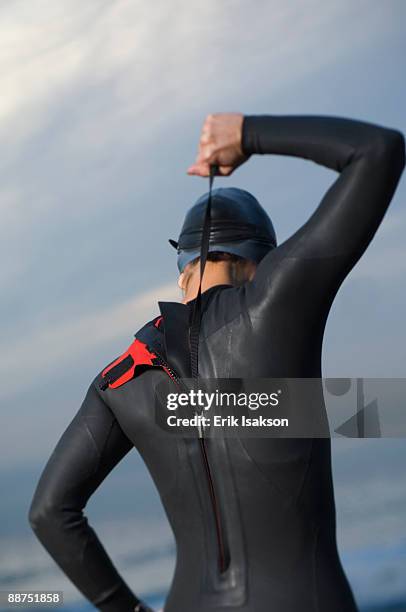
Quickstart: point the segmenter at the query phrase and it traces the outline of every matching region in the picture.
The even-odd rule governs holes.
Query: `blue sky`
[[[239,111],[249,114],[333,114],[365,119],[406,131],[404,60],[406,49],[404,30],[406,4],[401,0],[315,1],[208,1],[203,3],[126,0],[111,2],[67,0],[34,0],[30,3],[13,0],[0,5],[0,67],[2,94],[0,101],[0,199],[1,315],[0,404],[3,422],[2,452],[8,466],[44,459],[79,406],[90,381],[103,366],[126,348],[137,328],[157,313],[157,299],[179,299],[175,255],[166,238],[176,237],[186,209],[208,186],[204,179],[186,176],[186,168],[194,160],[201,123],[208,112]],[[405,377],[404,330],[406,253],[406,187],[403,179],[383,224],[369,250],[343,284],[330,315],[325,338],[323,363],[326,376]],[[309,217],[336,174],[307,161],[266,156],[253,158],[230,178],[216,180],[216,184],[241,186],[254,193],[271,215],[281,242]],[[24,443],[15,443],[23,433]]]

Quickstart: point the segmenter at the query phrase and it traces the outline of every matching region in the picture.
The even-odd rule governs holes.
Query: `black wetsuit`
[[[336,552],[335,509],[332,482],[330,440],[313,438],[295,439],[231,438],[202,441],[157,435],[153,406],[155,386],[168,375],[160,368],[149,368],[116,388],[100,389],[101,373],[93,381],[81,407],[60,440],[44,470],[30,509],[30,522],[41,542],[82,593],[102,611],[131,611],[138,600],[121,578],[82,512],[89,497],[118,462],[134,446],[139,450],[156,484],[176,540],[177,554],[176,570],[165,608],[166,612],[216,612],[237,609],[241,612],[355,612],[356,605]],[[199,364],[201,377],[321,377],[322,338],[328,313],[340,284],[363,253],[379,225],[390,202],[404,166],[404,138],[399,132],[367,123],[331,117],[303,116],[246,116],[243,125],[243,148],[246,154],[282,154],[310,159],[341,173],[308,221],[290,238],[266,256],[259,265],[254,280],[238,288],[221,285],[204,292]],[[168,363],[182,376],[188,373],[187,325],[191,304],[160,302],[165,338],[162,348]],[[139,336],[145,341],[160,331],[149,326]],[[224,572],[219,569],[219,545],[226,560]],[[217,514],[213,510],[210,487],[215,491]]]

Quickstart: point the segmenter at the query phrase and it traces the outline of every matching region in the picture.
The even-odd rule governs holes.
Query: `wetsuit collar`
[[[208,302],[216,291],[217,290],[223,289],[224,288],[231,287],[234,285],[228,284],[219,284],[211,287],[204,291],[201,295],[202,305],[207,305]],[[194,302],[196,301],[196,297],[195,299],[190,300],[186,303],[186,307],[193,308]]]
[[[190,320],[193,310],[195,299],[184,304],[180,302],[170,302],[158,301],[160,311],[164,321],[164,337],[166,358],[171,367],[177,372],[180,377],[191,378],[192,376],[190,361],[189,332]],[[212,286],[201,294],[202,306],[202,311],[206,308],[210,300],[216,292],[222,289],[232,287],[232,285],[226,284],[221,284]]]

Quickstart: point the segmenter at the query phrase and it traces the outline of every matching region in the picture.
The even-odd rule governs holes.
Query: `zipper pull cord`
[[[200,254],[200,275],[198,291],[193,308],[193,310],[189,332],[190,354],[192,378],[199,379],[198,360],[198,351],[201,320],[201,288],[204,271],[209,249],[211,221],[212,188],[214,179],[218,166],[214,165],[210,165],[209,182],[209,194],[206,206],[202,231]],[[202,432],[199,426],[199,437],[202,437]]]

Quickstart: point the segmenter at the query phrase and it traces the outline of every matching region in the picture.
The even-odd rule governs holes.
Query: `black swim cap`
[[[209,245],[209,252],[220,251],[237,255],[252,260],[257,263],[272,249],[277,245],[275,231],[269,216],[254,196],[245,190],[233,187],[219,188],[212,190],[211,219]],[[190,261],[200,256],[203,222],[209,193],[205,193],[196,202],[187,213],[177,242],[171,239],[169,241],[178,251],[178,266],[180,273]]]

